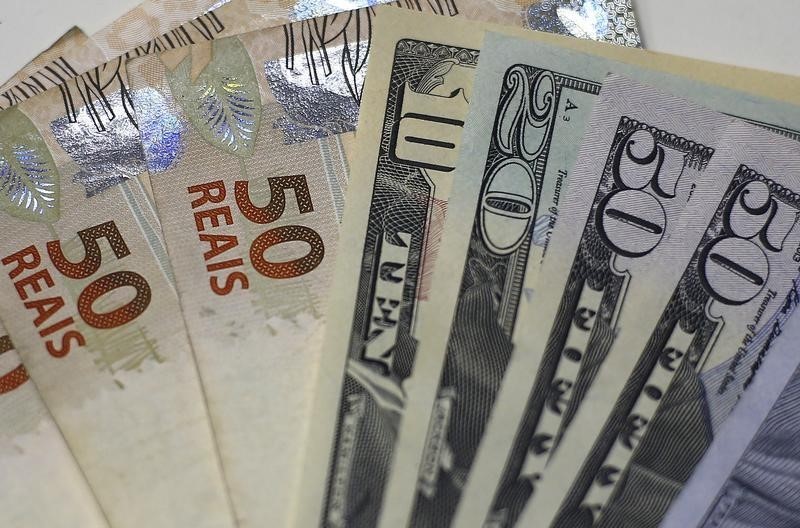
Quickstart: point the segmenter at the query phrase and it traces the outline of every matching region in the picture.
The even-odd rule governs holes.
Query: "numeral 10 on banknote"
[[[52,356],[60,358],[66,356],[74,346],[86,346],[86,340],[82,333],[77,330],[73,316],[59,317],[66,304],[62,296],[37,295],[55,286],[53,275],[42,262],[42,253],[34,244],[1,259],[25,308],[35,312],[34,324],[45,341],[45,347]],[[103,275],[82,288],[77,299],[77,312],[86,324],[96,329],[112,329],[126,324],[134,320],[146,310],[151,300],[151,289],[146,279],[134,271],[117,270]],[[78,236],[84,248],[84,256],[80,261],[72,262],[65,256],[61,240],[46,242],[46,252],[53,266],[64,279],[81,280],[94,277],[100,268],[103,260],[99,239],[106,239],[116,259],[123,259],[131,253],[113,220],[79,231]],[[135,296],[125,304],[107,312],[95,310],[96,301],[107,294],[125,286],[135,289]]]
[[[191,204],[200,241],[209,245],[203,255],[206,262],[206,269],[211,275],[209,279],[210,288],[216,295],[226,295],[231,293],[237,285],[243,290],[249,288],[249,280],[242,270],[224,271],[243,267],[244,263],[242,258],[224,258],[223,254],[239,246],[238,236],[231,234],[207,232],[211,229],[233,225],[234,221],[230,206],[207,207],[211,204],[220,204],[227,198],[227,192],[224,181],[219,180],[191,186],[187,190],[192,199]],[[309,227],[300,225],[283,225],[266,230],[255,238],[250,246],[249,259],[254,269],[263,276],[276,279],[289,279],[304,275],[314,270],[324,259],[324,244],[319,234]],[[255,206],[249,196],[249,181],[234,181],[235,203],[240,213],[250,222],[267,225],[279,220],[285,212],[287,192],[293,190],[299,213],[304,214],[313,212],[314,208],[305,175],[269,177],[270,201],[265,207]],[[288,242],[305,242],[310,248],[304,256],[289,261],[275,262],[268,260],[265,253],[271,248]]]

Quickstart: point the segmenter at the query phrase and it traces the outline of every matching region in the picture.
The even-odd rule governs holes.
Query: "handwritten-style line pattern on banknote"
[[[551,144],[558,129],[557,120],[566,119],[576,108],[574,93],[596,96],[600,91],[600,84],[525,65],[514,65],[508,69],[503,79],[483,179],[482,189],[475,215],[444,363],[420,468],[419,487],[413,510],[411,526],[444,526],[450,523],[458,505],[464,481],[468,475],[512,352],[518,309],[532,244],[546,245],[541,232],[552,227],[552,214],[539,212],[539,207]]]
[[[285,144],[296,143],[355,131],[371,45],[374,9],[365,9],[328,16],[321,20],[313,19],[283,26],[285,41],[285,58],[267,61],[265,73],[272,93],[286,112],[272,126],[284,130]]]
[[[225,31],[226,27],[222,18],[212,10],[172,30],[126,52],[121,56],[113,59],[108,63],[86,72],[79,66],[71,64],[68,58],[61,56],[55,59],[48,65],[14,85],[9,87],[0,94],[0,110],[17,104],[52,87],[60,86],[65,99],[65,104],[69,105],[73,97],[82,96],[87,92],[78,87],[72,88],[65,84],[71,79],[81,76],[85,77],[84,86],[99,78],[105,69],[118,68],[128,59],[213,40]]]
[[[624,116],[619,123],[584,231],[573,261],[533,388],[526,406],[525,417],[516,433],[514,446],[509,455],[493,501],[492,516],[501,515],[503,520],[494,517],[488,520],[513,525],[534,489],[547,460],[574,416],[613,343],[617,317],[624,302],[631,275],[616,270],[615,261],[619,257],[637,259],[645,258],[661,242],[667,226],[663,203],[675,198],[675,189],[686,168],[703,171],[714,153],[712,148]],[[647,192],[635,181],[648,171],[649,175],[645,185],[652,185],[653,193]]]
[[[780,270],[787,253],[795,251],[785,242],[798,226],[800,195],[743,164],[735,174],[678,285],[663,312],[613,409],[562,505],[555,526],[657,526],[713,439],[713,428],[709,418],[709,401],[723,396],[728,384],[736,379],[744,383],[752,369],[744,367],[716,390],[706,385],[702,370],[726,319],[714,315],[713,304],[736,306],[748,303],[763,293],[762,310],[781,293],[766,288],[770,270]],[[748,344],[755,335],[747,334],[744,339]],[[725,365],[735,371],[737,366],[728,361]],[[754,327],[760,323],[757,313]]]
[[[251,0],[232,0],[213,5],[209,11],[146,42],[131,43],[130,49],[117,49],[124,60],[213,40],[220,37],[276,25],[282,22],[299,21],[342,11],[374,6],[383,3],[420,11],[429,11],[436,14],[481,19],[498,11],[519,11],[519,19],[527,28],[560,34],[605,41],[632,47],[641,47],[636,18],[630,0],[562,0],[555,2],[533,2],[505,5],[504,0],[493,0],[480,7],[482,1],[444,0],[362,0],[298,2],[288,12],[285,6],[271,5],[246,5]],[[109,52],[109,39],[114,38],[113,28],[136,19],[129,14],[103,30],[101,49],[97,49],[99,60],[90,66],[66,54],[53,59],[39,70],[17,76],[0,88],[0,111],[81,74],[101,61],[115,59],[114,53],[103,55]],[[262,16],[263,22],[253,22]],[[93,39],[90,44],[97,46]]]
[[[462,82],[464,69],[473,70],[477,65],[478,51],[409,39],[402,39],[396,46],[368,225],[350,339],[347,364],[325,502],[325,523],[339,527],[347,518],[348,526],[374,526],[385,482],[405,398],[400,383],[411,374],[416,346],[412,330],[423,265],[431,265],[425,253],[430,220],[444,206],[434,200],[438,174],[453,172],[453,165],[442,165],[441,153],[454,151],[460,136],[468,103]],[[426,137],[425,126],[434,126],[438,137]]]

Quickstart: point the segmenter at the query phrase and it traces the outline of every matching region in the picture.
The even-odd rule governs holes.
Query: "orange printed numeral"
[[[134,320],[146,310],[151,300],[151,289],[145,278],[133,271],[117,271],[98,278],[84,288],[78,298],[78,311],[83,320],[92,327],[102,329],[116,328]],[[108,242],[115,256],[120,259],[130,255],[130,251],[114,222],[110,221],[77,232],[85,250],[85,257],[79,262],[71,262],[65,257],[60,241],[51,241],[47,243],[47,250],[51,260],[58,271],[65,276],[74,279],[83,279],[93,276],[99,269],[102,262],[102,255],[98,240],[104,237]],[[126,305],[106,313],[98,313],[93,308],[96,300],[108,293],[125,286],[133,287],[137,294]]]
[[[256,238],[251,245],[250,258],[253,267],[262,275],[270,278],[283,279],[295,278],[311,272],[323,261],[325,251],[322,239],[316,231],[308,227],[299,225],[286,225],[267,230]],[[270,224],[281,218],[285,211],[287,191],[293,190],[298,209],[302,215],[313,211],[313,205],[306,178],[303,174],[268,178],[270,193],[270,201],[265,207],[256,207],[249,197],[249,181],[236,181],[234,189],[237,206],[243,215],[252,222],[258,224]],[[272,262],[266,259],[265,253],[268,249],[284,243],[297,241],[307,243],[310,250],[302,257],[284,262]]]

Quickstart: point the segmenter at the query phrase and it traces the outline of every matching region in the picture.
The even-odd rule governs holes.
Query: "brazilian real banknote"
[[[621,331],[577,413],[542,478],[541,490],[527,506],[520,522],[537,522],[544,526],[658,526],[665,513],[760,366],[760,355],[747,347],[758,333],[789,317],[782,308],[787,297],[793,298],[798,270],[794,259],[800,243],[800,178],[800,141],[738,121],[730,125],[693,192],[675,235],[663,240],[664,256],[649,273],[650,289],[644,296],[632,300],[637,312],[625,322],[635,331]],[[625,92],[620,79],[614,81],[628,101],[638,99],[674,115],[687,110],[686,119],[693,123],[698,113],[686,103],[641,87]],[[602,137],[619,112],[605,113],[600,106],[587,129],[587,138]],[[582,153],[594,152],[586,141]]]
[[[374,10],[368,7],[133,60],[127,65],[131,91],[157,206],[212,417],[234,505],[242,524],[286,524],[307,421],[309,397],[313,390],[321,337],[348,171],[347,153],[355,130],[372,41]],[[522,8],[491,2],[464,1],[433,5],[400,2],[398,6],[433,15],[467,16],[522,25]],[[285,476],[265,487],[263,475],[280,474]]]
[[[220,10],[138,46],[133,51],[82,74],[63,61],[44,67],[50,78],[30,80],[30,89],[7,100],[21,106],[2,112],[0,188],[8,254],[3,255],[5,298],[18,300],[6,304],[1,315],[7,324],[34,379],[92,485],[98,490],[98,499],[113,524],[123,526],[157,522],[167,525],[225,526],[231,523],[228,504],[183,323],[165,316],[179,313],[173,276],[150,195],[146,164],[124,63],[127,58],[213,40],[227,31],[251,27],[252,23],[274,25],[267,9],[261,18],[220,18]],[[326,33],[314,21],[296,29],[283,55],[290,57],[303,41],[319,55],[354,33]],[[338,127],[339,116],[327,116],[305,128]],[[341,119],[354,129],[353,105],[345,101]],[[335,95],[350,94],[347,82],[338,76]],[[156,167],[171,163],[169,150],[154,162]],[[353,73],[362,77],[366,54],[362,54]],[[327,55],[324,65],[316,64],[324,78],[331,72]],[[310,12],[296,10],[291,16],[306,17]],[[317,7],[328,12],[336,7],[326,3]],[[160,130],[168,141],[170,129]],[[314,79],[307,90],[317,89]],[[361,35],[369,35],[367,23]]]
[[[0,415],[3,419],[0,434],[0,482],[4,491],[0,499],[0,521],[3,525],[24,528],[45,526],[57,528],[70,528],[78,526],[90,528],[107,528],[108,524],[86,480],[21,361],[20,357],[4,329],[0,325]]]
[[[120,69],[113,68],[74,82],[74,93],[54,88],[0,113],[0,296],[0,316],[28,371],[113,526],[233,526],[233,519],[202,392],[183,320],[176,317],[180,308],[157,217],[145,188],[145,158],[133,116],[132,100]]]
[[[780,528],[795,526],[800,522],[800,502],[797,494],[800,457],[797,447],[800,372],[798,365],[797,341],[800,336],[800,317],[796,316],[800,296],[800,282],[795,282],[794,289],[780,308],[781,315],[789,314],[789,319],[783,322],[778,318],[770,325],[765,325],[748,346],[758,355],[761,370],[723,426],[678,498],[674,501],[662,524],[666,528],[730,526]]]
[[[635,65],[696,76],[728,85],[742,80],[743,70],[712,71],[702,62],[552,37],[512,38],[491,34],[482,54],[492,59],[480,66],[466,131],[466,141],[456,171],[458,182],[448,203],[449,217],[440,253],[451,267],[437,271],[431,314],[420,322],[418,358],[414,373],[406,384],[408,400],[382,516],[383,525],[437,526],[450,524],[459,505],[469,513],[462,519],[474,523],[487,517],[497,482],[513,438],[516,415],[504,424],[505,438],[494,438],[484,466],[478,472],[486,474],[461,498],[496,397],[513,356],[525,364],[518,374],[517,400],[528,393],[536,358],[529,355],[535,343],[525,333],[538,312],[539,291],[535,286],[540,263],[568,189],[574,159],[586,122],[607,71],[613,69],[679,90],[716,107],[777,122],[785,119],[784,105],[724,89],[653,71]],[[546,450],[529,450],[523,446],[509,461],[491,518],[500,524],[512,524],[530,494],[529,480],[543,468]],[[481,28],[452,23],[436,28],[439,34],[478,32]],[[749,71],[749,84],[737,87],[758,91],[762,81],[760,73]],[[542,40],[595,54],[587,55],[543,44]],[[559,429],[559,415],[540,429]],[[678,215],[684,203],[678,203],[673,210]],[[612,62],[612,57],[632,64]],[[584,185],[594,185],[595,175]]]
[[[637,24],[630,0],[439,0],[433,1],[399,0],[147,0],[90,37],[75,27],[50,48],[34,59],[0,87],[0,109],[8,107],[107,62],[111,62],[122,56],[123,60],[265,28],[385,3],[410,9],[423,10],[449,16],[461,16],[596,40],[608,41],[627,46],[641,47]]]
[[[105,64],[104,69],[114,67],[115,63],[138,57],[222,38],[268,27],[278,27],[288,23],[384,3],[389,0],[342,0],[335,2],[324,0],[300,1],[268,0],[148,0],[126,13],[98,32],[90,36],[75,28],[66,34],[50,48],[34,59],[0,87],[0,109],[9,107],[52,87],[62,85],[69,80]]]
[[[229,487],[241,526],[287,526],[307,421],[307,406],[316,372],[318,343],[336,250],[348,168],[345,152],[355,128],[368,54],[372,13],[367,9],[255,32],[130,61],[128,70],[154,195],[193,348],[204,385]]]

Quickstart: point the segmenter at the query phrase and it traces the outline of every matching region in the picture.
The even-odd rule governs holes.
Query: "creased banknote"
[[[77,85],[81,98],[66,98],[60,89],[52,89],[0,114],[0,296],[0,316],[19,350],[26,367],[85,474],[111,524],[116,527],[161,526],[232,527],[233,519],[184,322],[175,316],[180,308],[157,217],[144,187],[145,158],[132,114],[132,98],[122,82],[123,70],[113,70],[90,84]],[[114,95],[100,97],[99,86]]]
[[[797,350],[797,341],[800,337],[800,318],[794,313],[784,325],[765,326],[759,338],[751,344],[763,359],[760,371],[720,430],[678,498],[674,501],[661,526],[665,528],[682,528],[734,526],[744,528],[790,528],[800,524],[800,501],[797,492],[799,487],[800,455],[798,451],[798,405],[800,401],[800,356]],[[788,296],[780,311],[795,312],[800,299],[800,282],[796,282],[793,295]]]
[[[457,165],[453,195],[448,202],[449,216],[440,258],[449,264],[435,275],[436,293],[430,315],[420,322],[418,362],[408,385],[408,403],[382,517],[384,525],[440,526],[452,521],[511,355],[527,353],[529,345],[519,339],[527,322],[537,317],[534,286],[542,255],[566,193],[575,153],[582,137],[585,121],[607,70],[617,68],[717,106],[774,120],[785,119],[781,105],[722,89],[709,90],[709,86],[600,58],[611,57],[667,71],[683,70],[685,74],[730,83],[732,79],[750,78],[754,88],[761,83],[760,72],[729,71],[726,76],[706,71],[702,62],[541,35],[518,41],[494,35],[484,48],[491,58],[479,71],[462,156]],[[509,462],[490,518],[512,525],[530,493],[529,472],[538,473],[527,456],[529,440],[524,440]],[[507,451],[492,441],[489,453],[497,467],[470,487],[462,507],[469,512],[464,519],[474,522],[485,517],[493,497],[499,471]],[[536,43],[534,38],[593,52],[601,56],[584,55]],[[513,430],[507,429],[503,445],[509,446]],[[529,391],[529,376],[520,391]]]
[[[44,404],[4,329],[0,326],[0,415],[3,419],[0,434],[0,481],[3,490],[0,501],[0,522],[5,526],[19,528],[37,528],[41,527],[66,528],[80,527],[93,528],[107,528],[107,523],[83,475],[59,430]]]
[[[758,370],[761,352],[750,344],[762,335],[762,329],[783,324],[788,315],[782,308],[788,295],[793,296],[798,270],[794,259],[800,242],[800,177],[800,144],[796,133],[790,139],[739,121],[729,127],[700,182],[695,186],[678,232],[664,241],[665,255],[653,268],[651,288],[645,296],[632,300],[638,314],[625,322],[636,331],[620,332],[575,418],[543,476],[542,484],[520,520],[549,526],[572,526],[656,527],[737,401]],[[649,101],[653,108],[667,109],[674,99],[639,87],[624,92],[628,80],[613,79],[615,88],[608,94],[620,93],[628,98]],[[618,112],[605,114],[600,106],[587,130],[587,138],[596,136],[599,120],[614,121]],[[675,115],[690,108],[686,102],[671,111]],[[681,269],[677,285],[671,279],[676,269]],[[663,299],[666,290],[668,302],[651,302],[651,298]],[[698,115],[693,111],[687,117],[690,123]],[[582,152],[589,152],[588,142]]]

